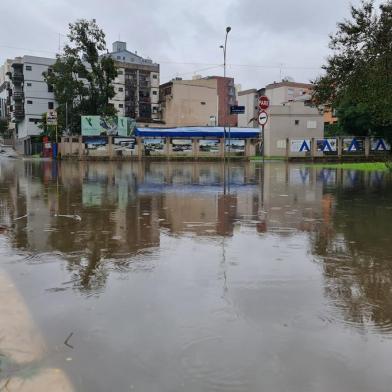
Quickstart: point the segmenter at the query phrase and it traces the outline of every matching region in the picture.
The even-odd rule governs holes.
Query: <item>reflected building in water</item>
[[[387,174],[324,169],[296,165],[272,164],[232,163],[230,173],[230,193],[223,194],[224,166],[220,163],[164,163],[158,162],[90,163],[15,161],[0,161],[0,222],[3,232],[5,228],[13,246],[40,257],[53,252],[60,252],[72,274],[75,286],[82,290],[93,290],[103,286],[111,269],[131,268],[137,254],[152,252],[161,246],[162,235],[190,235],[210,238],[235,235],[237,230],[245,229],[261,236],[271,235],[285,237],[306,233],[310,252],[322,269],[325,296],[330,301],[332,316],[342,318],[349,323],[392,330],[392,305],[391,298],[392,274],[391,243],[387,234],[392,231],[392,183]]]

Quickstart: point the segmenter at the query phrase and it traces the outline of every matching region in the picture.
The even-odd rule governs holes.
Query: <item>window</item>
[[[29,122],[35,123],[36,124],[42,122],[42,120],[38,118],[29,118]]]
[[[123,71],[122,70],[118,70],[118,75],[123,75]]]
[[[48,108],[49,110],[53,110],[54,108],[54,103],[52,102],[48,102]]]
[[[52,68],[48,68],[48,74],[52,74],[53,73],[53,69]]]
[[[32,103],[33,105],[33,101],[31,100],[27,100],[27,104],[31,105]]]
[[[295,120],[295,125],[299,125],[300,120],[299,122],[299,120]]]
[[[119,104],[119,108],[123,108],[123,104]]]
[[[121,92],[123,92],[123,88],[121,87],[119,87],[118,91]]]
[[[32,85],[33,84],[28,82],[27,85],[27,87],[31,87]]]
[[[153,79],[157,79],[158,77],[155,73],[153,76]]]
[[[32,70],[32,66],[28,65],[27,64],[25,68],[27,72],[28,71],[31,71]]]
[[[310,129],[316,129],[317,127],[317,121],[307,121],[307,128]]]
[[[157,95],[157,91],[153,91],[153,93],[152,91],[153,95]]]
[[[201,105],[205,105],[207,103],[203,101],[199,103],[201,103]]]
[[[117,60],[118,58],[120,61],[121,57],[122,56],[117,56]]]
[[[282,149],[286,148],[286,140],[282,139],[284,140],[278,140],[277,143],[277,148]]]
[[[49,84],[48,85],[48,92],[53,92],[53,86]]]

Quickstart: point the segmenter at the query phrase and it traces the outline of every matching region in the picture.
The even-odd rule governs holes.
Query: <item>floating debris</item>
[[[83,220],[82,219],[80,216],[75,214],[76,215],[72,215],[58,214],[53,215],[56,217],[61,217],[73,219],[79,221]]]
[[[25,218],[28,217],[28,214],[21,216],[14,219],[14,221],[20,220]]]

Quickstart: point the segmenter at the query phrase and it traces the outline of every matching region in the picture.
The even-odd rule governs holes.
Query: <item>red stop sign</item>
[[[270,104],[269,98],[266,96],[260,96],[259,99],[259,106],[260,110],[265,110],[269,108]]]

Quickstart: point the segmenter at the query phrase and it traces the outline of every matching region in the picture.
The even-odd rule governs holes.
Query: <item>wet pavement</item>
[[[56,369],[67,375],[75,391],[146,391],[150,392],[201,391],[310,391],[390,391],[392,383],[390,360],[392,352],[392,179],[389,173],[348,171],[272,163],[232,163],[228,174],[221,163],[114,163],[59,163],[0,159],[0,272],[7,275],[21,298],[44,342],[45,350],[36,358],[14,364],[9,348],[0,340],[0,382],[11,378],[28,379],[41,370]],[[6,322],[1,314],[0,339],[4,334]],[[0,301],[6,303],[8,294],[2,294]],[[28,347],[20,347],[21,352],[29,352]]]

